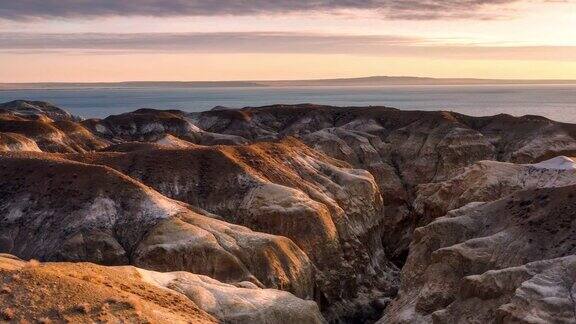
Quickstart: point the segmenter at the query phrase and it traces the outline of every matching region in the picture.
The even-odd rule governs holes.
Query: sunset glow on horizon
[[[374,75],[514,79],[576,79],[576,3],[572,1],[457,0],[441,1],[419,0],[407,2],[374,0],[370,1],[263,2],[259,1],[162,1],[156,0],[116,2],[102,0],[78,4],[71,0],[59,1],[24,0],[0,6],[0,82],[87,82],[110,81],[264,80],[357,77]]]

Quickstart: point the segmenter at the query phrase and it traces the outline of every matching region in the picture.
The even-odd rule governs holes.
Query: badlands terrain
[[[46,102],[14,101],[0,105],[0,320],[9,322],[258,323],[576,323],[576,162],[576,125],[560,123],[536,116],[510,116],[472,117],[450,112],[403,111],[385,107],[333,107],[304,104],[229,109],[222,107],[199,113],[146,109],[100,119],[82,119]]]

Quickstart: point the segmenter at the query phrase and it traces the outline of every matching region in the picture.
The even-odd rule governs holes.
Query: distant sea
[[[0,90],[0,102],[22,99],[47,101],[85,118],[100,117],[132,111],[139,108],[176,109],[192,112],[208,110],[216,106],[236,108],[274,104],[287,104],[310,103],[344,106],[386,106],[406,110],[447,110],[475,116],[484,116],[504,113],[517,116],[528,115],[540,115],[558,121],[576,123],[576,85],[476,85],[438,86],[391,86],[369,87],[273,87],[236,88],[232,87],[212,88],[172,88],[168,87],[122,88],[99,88],[32,90]]]

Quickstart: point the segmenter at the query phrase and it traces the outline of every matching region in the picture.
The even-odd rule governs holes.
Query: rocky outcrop
[[[4,103],[0,103],[0,114],[8,112],[25,118],[26,119],[30,119],[39,118],[43,116],[55,121],[79,121],[79,118],[72,115],[66,111],[49,103],[41,101],[15,100],[13,101]]]
[[[0,107],[0,151],[34,151],[41,150],[47,152],[80,152],[91,151],[103,148],[109,145],[109,142],[93,134],[87,129],[82,126],[66,113],[65,115],[59,115],[55,113],[48,113],[45,115],[41,112],[36,112],[39,114],[26,114],[16,113],[10,110],[2,110]],[[55,121],[47,116],[54,116],[58,117]]]
[[[272,106],[234,110],[220,110],[189,114],[189,118],[202,129],[212,132],[241,136],[252,141],[273,140],[287,136],[294,136],[301,139],[311,147],[338,159],[348,162],[356,168],[365,169],[373,174],[382,194],[385,208],[385,227],[383,239],[387,255],[399,264],[403,263],[414,227],[425,225],[431,218],[415,211],[412,205],[416,186],[432,182],[446,181],[457,175],[463,168],[482,160],[495,160],[528,163],[538,162],[561,154],[568,155],[576,153],[576,126],[551,121],[545,118],[532,116],[516,117],[501,115],[486,117],[472,117],[450,112],[403,111],[382,107],[334,107],[314,105],[276,105]]]
[[[196,282],[179,288],[220,295],[236,286],[282,289],[316,301],[329,322],[368,322],[379,317],[399,286],[398,268],[403,267],[401,293],[386,310],[385,321],[402,322],[529,321],[525,314],[544,321],[554,319],[570,321],[565,301],[570,297],[557,282],[562,270],[572,267],[572,206],[566,196],[574,181],[574,162],[565,156],[576,156],[576,127],[535,116],[510,116],[472,117],[450,112],[403,111],[384,107],[336,107],[313,105],[283,105],[238,109],[218,109],[197,113],[143,109],[120,115],[82,121],[64,115],[46,105],[26,103],[37,108],[4,109],[0,115],[0,150],[60,152],[56,154],[38,153],[2,153],[0,161],[0,215],[0,250],[44,260],[92,261],[104,264],[130,264],[157,271],[187,270],[190,274],[153,275],[159,285],[179,286],[181,280]],[[239,321],[246,318],[226,309],[203,304],[213,316]],[[245,319],[262,321],[279,311],[261,303],[262,310]],[[233,301],[268,296],[262,288],[259,293],[229,292]],[[307,321],[315,317],[299,317],[283,314],[295,321]],[[205,275],[227,284],[215,283],[195,275]],[[240,301],[237,310],[244,314],[247,306]],[[477,313],[471,313],[476,303],[483,305]],[[539,302],[548,291],[553,297]],[[559,315],[550,315],[555,308]]]
[[[367,171],[352,169],[345,163],[330,158],[311,149],[295,139],[286,139],[278,143],[262,143],[245,146],[232,146],[194,147],[176,150],[136,150],[129,154],[121,153],[100,153],[66,156],[86,163],[107,165],[154,188],[168,197],[186,202],[220,216],[226,221],[245,226],[258,231],[285,236],[293,240],[311,259],[319,271],[316,276],[317,285],[316,300],[324,302],[324,308],[340,301],[353,300],[366,293],[390,296],[394,291],[394,278],[395,268],[385,259],[379,235],[383,221],[381,197],[373,177]],[[358,306],[350,304],[335,312],[352,311]],[[381,309],[373,310],[376,315]]]
[[[55,323],[72,322],[76,323],[97,322],[125,322],[136,323],[140,322],[201,323],[217,323],[218,319],[199,308],[194,302],[182,294],[146,282],[135,267],[107,267],[86,263],[40,263],[34,260],[27,262],[6,254],[0,254],[0,321],[8,323],[28,322],[33,323]]]
[[[150,269],[166,271],[183,270],[206,275],[227,282],[249,281],[260,287],[271,287],[291,291],[299,296],[308,297],[313,294],[312,266],[307,257],[291,240],[282,237],[256,232],[212,218],[210,214],[201,215],[202,211],[169,199],[136,181],[110,168],[73,162],[42,153],[5,153],[0,156],[0,216],[0,251],[24,258],[35,258],[44,261],[89,261],[108,265],[131,264]]]
[[[171,110],[140,109],[133,112],[118,115],[110,116],[104,119],[91,119],[83,121],[83,125],[99,136],[115,142],[140,141],[160,141],[169,135],[188,142],[206,145],[227,144],[242,144],[248,142],[240,137],[207,132],[200,129],[190,121],[183,111]]]
[[[522,191],[491,203],[474,203],[453,211],[426,226],[416,229],[407,262],[402,271],[402,283],[399,295],[387,310],[381,323],[416,323],[464,321],[473,322],[533,322],[537,317],[544,321],[574,323],[573,285],[576,279],[573,256],[576,252],[576,243],[574,239],[576,232],[576,204],[574,200],[575,186],[566,186]]]
[[[242,323],[304,323],[309,324],[322,323],[323,319],[315,303],[299,299],[287,292],[259,288],[249,283],[240,283],[235,286],[222,283],[208,277],[185,272],[161,273],[127,266],[121,267],[108,267],[85,263],[40,263],[36,261],[26,262],[12,256],[0,254],[0,279],[2,283],[0,295],[0,320],[39,322],[104,322],[205,323],[227,322]]]
[[[36,142],[20,134],[12,133],[6,132],[8,133],[0,133],[0,151],[28,151],[41,152],[41,150],[36,143]]]
[[[144,281],[158,286],[167,288],[185,295],[203,310],[225,323],[267,323],[271,324],[282,323],[299,323],[308,324],[325,323],[316,303],[312,301],[304,301],[286,292],[277,290],[260,288],[248,282],[241,282],[234,285],[221,283],[209,277],[183,272],[161,273],[138,269]]]
[[[575,311],[574,288],[576,281],[576,256],[572,255],[566,257],[529,263],[521,266],[486,272],[484,274],[465,278],[462,284],[463,296],[449,306],[445,312],[437,312],[433,314],[433,321],[438,322],[460,322],[474,320],[480,322],[523,323],[574,323],[576,319]],[[478,308],[480,302],[482,306]]]
[[[467,124],[481,132],[496,148],[496,159],[502,161],[508,161],[516,163],[532,163],[552,158],[559,155],[573,156],[576,148],[576,125],[555,122],[541,116],[531,116],[515,117],[504,114],[494,116],[486,117],[477,117],[463,116]]]
[[[576,163],[568,157],[561,156],[535,164],[520,164],[492,161],[480,161],[464,169],[461,174],[447,181],[418,185],[416,192],[416,197],[413,204],[415,209],[419,214],[424,215],[430,220],[443,215],[449,211],[463,206],[472,202],[484,202],[496,200],[518,191],[528,189],[566,186],[576,184]]]
[[[542,117],[531,116],[517,117],[502,115],[487,117],[472,117],[450,112],[401,111],[393,108],[377,107],[336,107],[313,105],[277,105],[236,110],[217,110],[188,114],[188,118],[202,130],[238,136],[251,140],[277,139],[287,136],[302,138],[310,145],[338,158],[367,169],[374,164],[383,163],[396,168],[403,181],[409,185],[449,179],[462,168],[480,160],[497,160],[524,163],[539,161],[576,150],[576,129],[574,125],[555,122]]]

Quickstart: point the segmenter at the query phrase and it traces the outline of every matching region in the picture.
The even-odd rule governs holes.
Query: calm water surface
[[[190,112],[207,110],[217,106],[237,107],[256,106],[281,103],[285,104],[312,103],[342,106],[357,106],[382,105],[407,110],[450,110],[474,116],[483,116],[504,113],[519,116],[528,114],[539,115],[560,121],[576,123],[576,85],[468,85],[464,86],[396,86],[374,87],[288,87],[266,88],[154,88],[128,89],[68,89],[46,90],[8,90],[0,91],[0,102],[18,99],[41,100],[50,102],[83,117],[101,117],[130,111],[140,108],[179,109]]]

